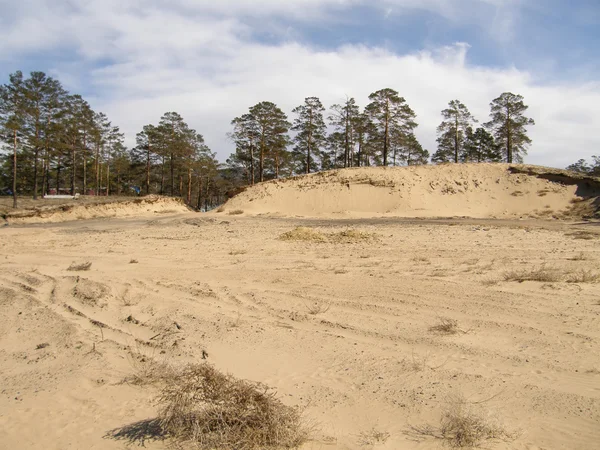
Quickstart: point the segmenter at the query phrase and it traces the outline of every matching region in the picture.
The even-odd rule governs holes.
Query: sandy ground
[[[514,440],[485,443],[488,449],[593,449],[600,441],[600,284],[566,281],[585,270],[600,271],[600,229],[597,225],[539,221],[374,219],[364,220],[319,220],[185,213],[35,225],[4,226],[0,231],[0,447],[10,449],[81,449],[166,448],[168,444],[147,421],[110,437],[110,431],[156,417],[155,390],[122,382],[136,369],[136,353],[176,363],[201,360],[203,350],[216,367],[243,378],[264,382],[276,388],[286,404],[304,406],[307,418],[318,425],[306,449],[443,449],[442,441],[413,432],[411,427],[438,424],[441,412],[451,396],[461,393],[514,434]],[[325,233],[353,229],[376,234],[376,240],[349,242],[282,241],[278,237],[300,225]],[[558,276],[557,282],[504,282],[506,271],[526,271],[544,266]],[[457,320],[458,333],[446,336],[430,330],[444,318]],[[89,272],[67,271],[71,263],[92,262]],[[371,430],[382,432],[382,442],[364,442]],[[315,303],[328,311],[310,315]]]

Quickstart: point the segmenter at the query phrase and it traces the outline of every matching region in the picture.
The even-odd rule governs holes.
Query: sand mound
[[[246,214],[273,214],[286,216],[353,217],[391,216],[406,217],[543,218],[558,218],[590,216],[597,212],[600,192],[600,179],[580,176],[571,172],[534,166],[499,164],[449,164],[436,166],[421,166],[394,168],[356,168],[324,172],[282,180],[275,180],[253,186],[231,199],[220,211],[242,211]]]
[[[11,212],[4,215],[4,219],[10,224],[37,223],[50,223],[86,219],[136,216],[151,213],[177,213],[190,211],[181,199],[151,195],[145,197],[125,200],[87,203],[85,199],[75,200],[66,204],[36,207],[31,209]]]

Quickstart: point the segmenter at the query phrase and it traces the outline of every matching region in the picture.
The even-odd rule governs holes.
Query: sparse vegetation
[[[183,445],[192,445],[200,449],[249,450],[287,448],[297,448],[308,439],[309,432],[298,409],[283,404],[272,390],[265,385],[237,379],[230,375],[223,374],[208,363],[188,365],[179,370],[172,372],[164,381],[158,400],[160,408],[159,416],[161,427],[174,440]]]
[[[234,256],[247,254],[247,250],[243,249],[238,249],[236,250],[231,250],[228,254]]]
[[[227,213],[230,215],[240,215],[244,213],[244,211],[240,209],[235,209],[237,210],[232,210]]]
[[[51,344],[47,343],[41,343],[36,346],[36,348],[37,350],[46,348],[47,347]]]
[[[411,431],[421,436],[430,436],[444,441],[452,448],[474,448],[479,447],[486,441],[500,440],[507,441],[514,439],[514,434],[510,433],[499,423],[491,418],[488,412],[484,410],[481,404],[467,401],[461,394],[450,398],[443,409],[439,427],[428,425],[420,427],[413,427]]]
[[[129,262],[129,264],[138,264],[139,261],[136,259],[131,259]]]
[[[92,263],[90,262],[85,262],[83,263],[73,263],[69,266],[67,270],[70,271],[87,271],[91,269]]]
[[[516,197],[521,196],[522,196],[525,194],[521,191],[517,190],[513,192],[512,191],[511,195]]]
[[[595,272],[588,270],[582,269],[569,275],[566,281],[569,283],[596,283],[600,281],[600,273]]]
[[[324,233],[308,227],[298,227],[293,230],[282,234],[279,239],[286,241],[304,241],[325,243],[325,242],[338,244],[343,243],[352,243],[364,241],[373,241],[377,240],[377,236],[374,234],[352,229],[345,230],[340,232]]]
[[[550,282],[557,282],[562,280],[562,274],[556,269],[552,269],[542,266],[536,269],[531,269],[513,270],[504,273],[504,281],[515,281],[521,283],[525,281]]]
[[[384,431],[380,431],[374,427],[367,431],[363,431],[358,434],[358,439],[357,443],[361,446],[373,446],[379,444],[384,444],[390,438],[390,433]]]
[[[440,323],[429,328],[430,331],[436,333],[436,334],[449,335],[457,334],[460,330],[458,327],[458,322],[453,319],[441,317],[439,320]]]

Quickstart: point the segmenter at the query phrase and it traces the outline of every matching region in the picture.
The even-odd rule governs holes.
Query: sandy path
[[[505,271],[546,266],[566,274],[600,270],[600,231],[597,227],[553,222],[371,220],[343,222],[204,216],[192,213],[152,218],[100,220],[3,228],[0,232],[0,441],[8,448],[119,448],[144,441],[147,448],[166,448],[166,442],[154,440],[152,426],[139,427],[120,440],[105,437],[110,430],[154,417],[153,390],[121,382],[137,366],[129,351],[180,362],[200,360],[203,349],[216,367],[276,387],[286,403],[306,406],[306,415],[321,425],[306,448],[359,449],[360,434],[373,428],[390,434],[388,439],[374,448],[441,448],[440,441],[411,433],[410,425],[436,424],[447,397],[458,392],[474,401],[490,399],[483,406],[519,436],[512,442],[488,443],[494,449],[590,449],[600,440],[600,284],[588,283],[502,281]],[[377,242],[342,244],[279,241],[278,236],[300,224],[313,226],[322,231],[336,231],[349,226],[380,236]],[[443,317],[455,319],[461,332],[446,337],[429,331]],[[91,271],[67,272],[70,263],[91,260]],[[314,303],[331,306],[326,312],[310,315],[309,310]]]

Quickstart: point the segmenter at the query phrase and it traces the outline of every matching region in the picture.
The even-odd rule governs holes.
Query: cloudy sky
[[[0,74],[6,81],[10,72],[40,70],[60,79],[69,91],[82,94],[96,111],[102,111],[125,132],[130,146],[144,123],[156,123],[165,111],[179,111],[191,126],[198,130],[223,162],[234,149],[226,137],[231,120],[261,100],[275,101],[288,114],[308,96],[318,96],[328,106],[352,95],[362,107],[366,105],[369,93],[387,87],[397,90],[417,113],[419,125],[417,136],[428,150],[435,151],[435,130],[440,121],[440,111],[455,97],[464,102],[481,122],[488,121],[490,101],[506,90],[523,95],[537,124],[530,132],[534,143],[525,162],[563,167],[578,159],[600,154],[600,0],[351,0],[19,0],[0,0]]]

